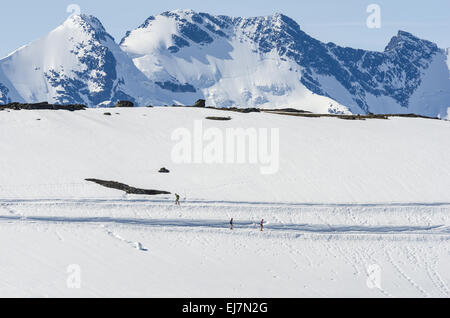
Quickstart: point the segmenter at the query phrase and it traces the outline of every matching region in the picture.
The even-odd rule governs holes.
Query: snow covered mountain
[[[295,21],[281,14],[266,17],[236,18],[199,13],[189,10],[178,10],[149,17],[139,28],[129,31],[118,45],[94,16],[71,16],[64,24],[42,39],[21,48],[0,61],[0,104],[12,101],[68,103],[83,103],[90,106],[109,105],[121,99],[131,100],[140,105],[170,105],[174,104],[191,105],[199,98],[204,98],[210,106],[226,107],[297,108],[316,112],[343,113],[415,113],[423,115],[447,117],[450,101],[449,51],[440,48],[435,44],[401,31],[392,39],[382,53],[341,47],[331,43],[323,43],[307,35]]]
[[[315,111],[344,111],[344,104],[353,113],[413,112],[428,115],[446,115],[450,102],[450,85],[447,61],[448,53],[438,48],[436,44],[419,39],[408,33],[401,31],[390,42],[384,52],[373,52],[341,47],[331,43],[323,43],[307,35],[294,20],[280,14],[268,17],[248,18],[232,18],[185,10],[164,13],[158,16],[149,18],[138,29],[128,33],[120,45],[133,59],[137,67],[163,88],[176,92],[201,92],[211,105],[223,106],[298,107]]]
[[[450,297],[450,159],[450,122],[415,118],[396,118],[350,122],[335,118],[302,118],[265,113],[232,113],[232,120],[226,122],[203,120],[204,133],[211,128],[225,135],[228,129],[280,127],[278,174],[262,175],[259,168],[268,162],[225,164],[175,164],[172,152],[177,142],[170,137],[182,126],[191,131],[195,121],[208,116],[226,116],[230,112],[186,107],[143,107],[138,109],[120,109],[105,117],[103,108],[72,112],[45,110],[0,112],[0,297],[256,297]],[[86,178],[119,181],[138,188],[163,190],[182,195],[181,206],[174,207],[174,195],[136,196],[85,181]],[[68,264],[81,264],[82,288],[68,288]],[[368,274],[373,263],[382,266],[382,288],[368,288]],[[168,167],[170,174],[157,173],[161,167]],[[229,221],[233,216],[236,227],[231,231]],[[265,221],[264,232],[258,226],[263,217]],[[204,149],[214,143],[205,138]]]
[[[137,29],[128,33],[120,43],[123,50],[127,52],[139,69],[150,79],[164,89],[172,92],[175,96],[192,95],[192,99],[199,97],[205,98],[208,104],[220,107],[259,107],[270,108],[291,107],[322,112],[349,113],[348,108],[323,94],[317,94],[301,82],[303,67],[278,49],[287,49],[295,37],[288,35],[286,31],[290,32],[283,20],[288,18],[281,15],[269,17],[246,19],[221,16],[214,16],[204,13],[196,13],[189,9],[163,13],[155,17],[150,17]]]
[[[62,104],[71,104],[80,103],[92,106],[101,104],[110,105],[118,100],[125,99],[143,103],[148,102],[162,103],[169,99],[158,87],[148,81],[106,31],[98,19],[94,17],[85,15],[73,15],[65,23],[51,32],[47,36],[19,49],[0,61],[0,102],[16,101],[35,102],[45,101]],[[162,101],[154,97],[162,97]]]

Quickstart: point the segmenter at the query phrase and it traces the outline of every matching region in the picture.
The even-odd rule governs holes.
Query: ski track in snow
[[[89,235],[99,229],[110,238],[117,255],[123,255],[129,248],[137,250],[142,257],[152,257],[161,248],[165,251],[159,255],[171,263],[177,263],[178,255],[170,252],[180,239],[197,263],[198,270],[225,266],[229,258],[233,258],[233,252],[220,250],[217,239],[232,242],[235,251],[247,251],[265,262],[264,273],[274,286],[286,284],[285,280],[294,282],[286,295],[295,295],[294,290],[304,290],[306,294],[320,296],[355,295],[352,291],[341,290],[336,284],[351,282],[362,282],[356,285],[364,291],[368,265],[379,264],[383,269],[383,285],[373,290],[369,296],[382,297],[396,297],[406,295],[414,297],[450,297],[448,277],[442,270],[446,265],[448,255],[442,254],[450,240],[449,204],[363,204],[355,205],[225,202],[195,200],[183,202],[180,208],[175,206],[172,201],[162,200],[126,199],[108,200],[100,199],[0,200],[0,227],[14,226],[20,229],[34,229],[41,233],[52,232],[52,239],[67,247],[73,244],[73,230],[86,234],[89,248],[96,241],[89,241]],[[227,288],[227,295],[242,295],[242,291],[248,291],[248,282],[243,282],[236,278],[235,284]],[[163,248],[153,241],[149,241],[148,235],[171,237]],[[96,285],[96,295],[108,295],[108,290]],[[268,222],[260,233],[259,221],[262,217]],[[229,227],[229,217],[235,217],[235,225],[232,231]],[[0,268],[0,280],[5,280],[5,286],[10,286],[4,278]],[[298,273],[303,273],[306,279],[299,281]],[[281,290],[272,295],[285,295]],[[135,275],[143,275],[137,269]],[[196,271],[195,267],[186,270]]]
[[[84,218],[70,217],[31,217],[9,216],[0,216],[0,221],[17,221],[33,223],[58,224],[91,224],[102,223],[136,226],[170,228],[201,229],[228,229],[228,222],[217,220],[191,220],[161,219],[152,219],[148,220],[142,219],[133,219],[101,217]],[[399,234],[406,235],[410,234],[419,235],[441,235],[450,238],[447,228],[440,230],[443,226],[423,227],[410,227],[406,226],[396,227],[374,227],[352,226],[345,226],[329,228],[325,225],[291,224],[271,224],[264,226],[264,231],[270,231],[273,233],[280,232],[324,234],[341,235],[349,234],[353,235],[356,234],[367,235],[371,234],[382,235],[392,235]],[[235,222],[234,228],[235,232],[246,229],[251,230],[255,230],[255,223],[250,221]]]
[[[174,207],[173,202],[165,201],[121,200],[0,200],[2,209],[6,210],[9,215],[0,215],[0,222],[22,221],[34,223],[49,223],[100,224],[104,227],[108,224],[148,227],[199,229],[227,229],[229,225],[228,215],[234,210],[246,211],[253,219],[244,219],[235,220],[234,231],[259,229],[259,223],[253,216],[258,212],[266,221],[264,230],[273,233],[304,233],[313,234],[352,235],[356,234],[367,235],[373,234],[380,235],[412,234],[417,235],[439,235],[450,239],[450,224],[432,224],[430,219],[425,220],[430,224],[412,225],[368,225],[366,220],[356,216],[356,211],[367,206],[394,210],[401,207],[418,207],[412,204],[351,205],[344,207],[344,215],[348,216],[345,224],[330,224],[325,218],[330,216],[313,209],[313,215],[317,217],[316,223],[293,223],[283,221],[280,217],[285,212],[296,212],[296,209],[307,209],[317,207],[324,208],[343,207],[343,205],[309,205],[282,203],[261,204],[263,209],[259,210],[255,209],[259,204],[249,203],[201,201],[187,201],[180,207]],[[178,211],[180,216],[189,216],[191,211],[208,208],[218,211],[215,215],[202,218],[176,218],[176,213],[170,214],[171,218],[152,217],[150,211],[146,211],[146,218],[132,210],[133,217],[96,216],[89,212],[88,216],[36,215],[26,215],[22,212],[16,212],[22,207],[30,208],[34,206],[39,207],[39,212],[44,207],[52,210],[65,209],[94,210],[98,209],[113,210],[117,208],[163,209],[169,212]],[[264,208],[271,213],[282,206],[285,210],[273,215],[269,221],[264,215]],[[437,207],[441,205],[421,205],[428,207]]]
[[[135,248],[141,251],[148,251],[147,249],[143,247],[142,243],[138,242],[135,242],[125,239],[115,232],[109,229],[104,225],[103,224],[99,226],[104,229],[105,229],[106,233],[110,236]]]

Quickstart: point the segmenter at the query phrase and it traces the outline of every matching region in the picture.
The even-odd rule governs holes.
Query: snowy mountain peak
[[[69,24],[87,26],[90,28],[101,31],[106,32],[104,27],[102,24],[99,19],[92,15],[83,14],[79,14],[79,15],[74,14],[74,15],[69,16],[64,24],[65,25]]]
[[[87,15],[75,15],[45,37],[18,50],[0,61],[0,104],[13,100],[32,102],[46,101],[58,103],[83,103],[90,106],[109,105],[120,99],[128,99],[139,104],[191,104],[199,98],[206,99],[209,105],[223,107],[295,108],[318,112],[345,113],[414,113],[430,116],[446,116],[450,97],[449,54],[430,41],[424,40],[402,30],[391,39],[384,52],[365,51],[322,42],[306,34],[297,22],[280,12],[270,16],[244,18],[209,14],[186,9],[165,12],[148,18],[136,29],[128,32],[118,46],[97,18]]]
[[[164,27],[166,32],[172,32],[171,39],[169,46],[169,51],[176,53],[184,47],[189,47],[190,44],[197,45],[207,45],[213,43],[216,38],[226,38],[233,35],[237,29],[247,30],[248,35],[255,33],[268,33],[270,28],[274,32],[280,32],[290,29],[300,30],[299,26],[295,21],[280,13],[269,16],[250,18],[235,18],[224,16],[215,16],[207,13],[199,12],[199,13],[189,9],[182,10],[167,11],[155,16],[151,16],[144,21],[135,31],[142,29],[152,32],[160,31],[160,28]],[[124,44],[132,32],[128,31],[125,37],[121,40],[120,45]]]
[[[161,14],[161,15],[166,16],[179,16],[181,17],[186,16],[193,16],[198,14],[197,12],[191,9],[178,9],[176,10],[166,11]]]

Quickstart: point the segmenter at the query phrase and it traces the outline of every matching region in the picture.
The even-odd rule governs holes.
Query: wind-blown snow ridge
[[[129,99],[141,105],[152,104],[192,104],[197,98],[205,98],[209,105],[221,107],[252,107],[271,108],[290,107],[318,112],[341,113],[414,113],[430,116],[446,117],[450,95],[449,60],[448,50],[441,49],[434,43],[420,39],[405,31],[398,31],[382,53],[341,47],[333,43],[324,43],[307,35],[294,20],[280,13],[271,16],[248,18],[219,16],[187,10],[176,10],[149,17],[137,29],[127,32],[118,46],[96,17],[85,15],[74,15],[44,38],[22,48],[0,61],[0,104],[15,100],[28,102],[45,101],[63,103],[84,103],[90,106],[109,105],[121,99]]]

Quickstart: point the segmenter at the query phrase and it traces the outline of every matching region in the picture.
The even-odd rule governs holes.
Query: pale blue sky
[[[254,0],[166,0],[162,1],[142,0],[113,1],[103,0],[2,0],[0,7],[1,12],[0,25],[0,37],[1,41],[0,56],[4,56],[19,47],[43,36],[63,22],[70,15],[66,11],[68,5],[73,3],[80,5],[82,13],[95,15],[102,21],[109,33],[119,42],[127,30],[133,29],[142,23],[148,16],[175,9],[192,9],[197,11],[234,16],[255,16],[268,15],[278,12],[284,13],[298,22],[304,31],[322,41],[332,41],[340,45],[376,50],[383,50],[389,40],[399,29],[408,31],[420,37],[436,42],[442,48],[450,47],[450,0],[413,1],[409,0]],[[368,5],[374,3],[381,6],[382,25],[381,29],[368,29],[365,21],[369,15],[366,11]]]

